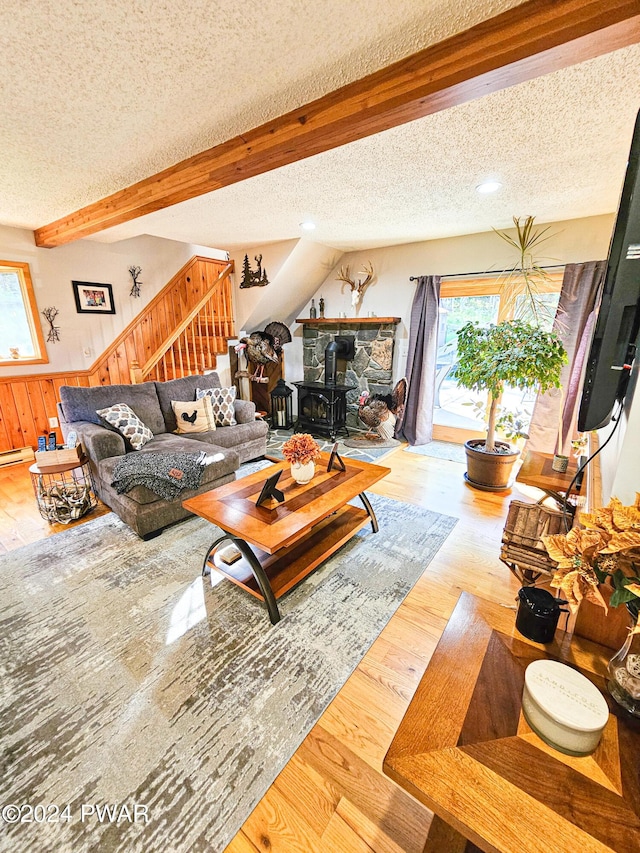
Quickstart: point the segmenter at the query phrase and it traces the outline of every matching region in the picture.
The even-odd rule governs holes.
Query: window
[[[0,365],[6,365],[46,363],[48,359],[40,322],[28,264],[16,262],[0,261]]]
[[[511,319],[522,297],[515,292],[511,301],[501,286],[499,277],[486,277],[478,279],[449,280],[445,278],[441,285],[439,318],[435,405],[434,410],[434,438],[456,442],[462,442],[474,437],[484,437],[484,413],[481,408],[474,408],[473,403],[486,404],[486,396],[458,387],[455,377],[457,330],[468,321],[473,320],[483,325]],[[548,325],[550,330],[559,299],[562,280],[562,271],[549,273],[549,280],[539,288],[538,298],[546,304],[548,311]],[[529,415],[535,400],[535,394],[525,394],[520,390],[506,387],[502,403],[509,409],[526,411]]]

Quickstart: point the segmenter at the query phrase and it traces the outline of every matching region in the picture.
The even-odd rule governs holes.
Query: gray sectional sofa
[[[216,372],[203,375],[191,376],[166,382],[148,382],[137,385],[117,385],[93,387],[62,386],[60,390],[59,419],[65,441],[71,430],[75,430],[88,455],[97,496],[142,538],[150,538],[165,527],[190,515],[182,506],[182,501],[235,479],[235,472],[241,463],[265,455],[268,428],[266,422],[255,419],[255,404],[237,399],[234,404],[236,425],[217,427],[213,432],[174,434],[177,427],[171,401],[195,401],[196,389],[219,388],[221,383]],[[126,493],[118,494],[112,486],[114,468],[119,458],[127,452],[148,453],[198,453],[204,449],[210,454],[222,453],[224,458],[205,466],[200,486],[195,490],[183,490],[177,498],[171,501],[164,500],[145,486],[138,485]],[[153,433],[153,438],[138,451],[129,450],[121,433],[105,426],[97,411],[117,403],[126,403]]]

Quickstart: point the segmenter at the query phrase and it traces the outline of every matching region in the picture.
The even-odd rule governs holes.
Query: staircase
[[[59,389],[62,385],[91,386],[135,383],[153,379],[164,380],[215,369],[217,355],[227,352],[227,340],[235,336],[231,281],[232,263],[195,256],[181,269],[87,370],[0,377],[0,454],[24,448],[36,448],[38,436],[49,433],[52,419],[57,417],[56,403],[60,400]]]
[[[235,335],[230,274],[233,270],[233,262],[228,262],[213,278],[211,270],[206,268],[199,271],[206,284],[203,295],[172,332],[140,368],[138,363],[131,362],[131,382],[137,382],[151,380],[164,381],[214,369],[216,365],[216,354],[227,353],[227,341]]]

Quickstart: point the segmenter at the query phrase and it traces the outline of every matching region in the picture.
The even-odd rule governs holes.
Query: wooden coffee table
[[[334,470],[327,472],[328,454],[322,454],[316,463],[316,474],[309,484],[299,485],[290,477],[290,463],[281,461],[263,470],[183,502],[186,509],[220,527],[225,532],[210,547],[204,559],[203,575],[213,567],[251,594],[265,602],[272,624],[281,619],[276,600],[309,574],[370,521],[374,534],[378,529],[376,517],[364,491],[386,476],[391,469],[352,459],[343,459],[346,471]],[[277,486],[283,493],[285,500],[281,504],[272,498],[265,504],[255,506],[265,480],[279,470],[283,471]],[[242,554],[242,558],[230,565],[225,564],[220,557],[220,546],[230,540]],[[355,496],[360,498],[363,508],[348,504]]]
[[[385,757],[384,772],[435,813],[424,853],[457,853],[479,849],[488,853],[638,853],[640,849],[640,721],[619,708],[605,690],[606,663],[612,651],[587,640],[558,631],[554,643],[542,647],[517,633],[512,611],[463,592]],[[530,662],[545,658],[563,661],[575,667],[599,687],[609,704],[610,716],[600,744],[592,755],[581,757],[566,756],[544,743],[525,722],[521,708],[525,668]]]

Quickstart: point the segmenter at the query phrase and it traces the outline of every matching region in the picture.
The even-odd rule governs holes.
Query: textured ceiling
[[[354,80],[523,1],[515,0],[395,0],[321,0],[311,3],[300,0],[120,0],[40,0],[2,0],[0,10],[0,224],[37,227]]]
[[[310,218],[318,224],[310,239],[345,250],[433,239],[512,225],[512,216],[535,215],[538,222],[556,221],[613,212],[617,208],[635,117],[640,105],[640,46],[634,46],[393,129],[105,231],[96,238],[110,240],[147,233],[231,249],[300,236],[300,222]],[[497,178],[504,186],[494,195],[479,195],[474,188],[486,178]]]
[[[219,0],[215,3],[155,0],[102,0],[88,4],[75,0],[33,3],[5,0],[0,8],[0,223],[35,228],[133,182],[513,6],[519,0],[395,0],[392,6],[379,0],[323,0],[312,5],[295,0]],[[616,207],[635,113],[640,105],[640,48],[633,47],[357,142],[103,232],[97,239],[117,240],[145,233],[225,248],[300,237],[299,222],[310,217],[319,224],[311,238],[340,248],[369,247],[485,230],[510,224],[511,215],[535,214],[539,222],[612,212]],[[473,187],[487,177],[498,177],[505,185],[495,196],[478,197]]]

